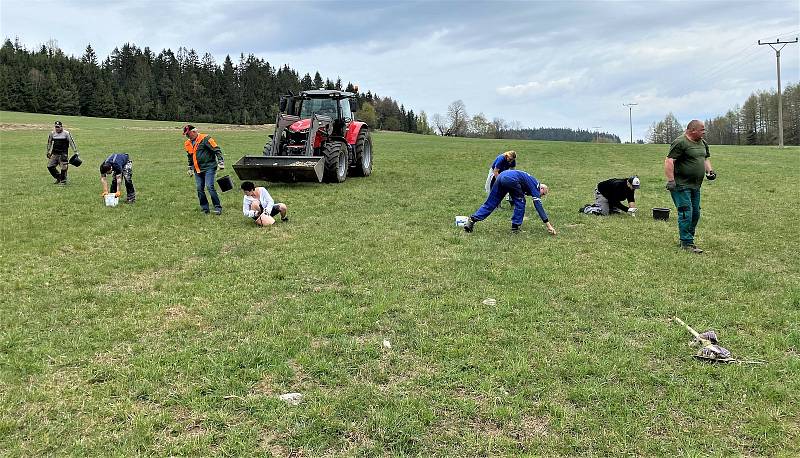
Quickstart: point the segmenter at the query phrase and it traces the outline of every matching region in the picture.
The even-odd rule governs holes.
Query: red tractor
[[[348,175],[359,176],[370,176],[372,169],[372,145],[369,127],[366,123],[355,120],[352,107],[355,103],[356,94],[337,90],[303,90],[297,95],[290,93],[280,98],[280,111],[275,122],[275,131],[266,143],[263,156],[245,156],[232,166],[241,180],[288,181],[323,181],[336,183],[345,181]]]

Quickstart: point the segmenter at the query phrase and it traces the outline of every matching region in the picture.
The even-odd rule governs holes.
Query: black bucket
[[[233,189],[233,182],[229,175],[225,175],[227,176],[222,177],[217,180],[217,183],[219,187],[222,192],[226,192],[232,189]]]
[[[78,154],[73,154],[68,161],[69,163],[70,164],[76,167],[78,167],[82,164],[82,160],[80,158]]]
[[[667,220],[669,219],[670,209],[668,208],[653,208],[652,211],[653,218],[656,220]]]

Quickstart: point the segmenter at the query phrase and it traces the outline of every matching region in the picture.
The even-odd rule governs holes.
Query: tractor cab
[[[304,91],[297,95],[290,94],[282,97],[280,105],[281,112],[291,115],[297,116],[302,120],[310,120],[315,116],[329,118],[332,125],[332,130],[334,135],[344,136],[344,129],[353,119],[352,104],[355,100],[355,94],[347,92],[331,90],[311,90]],[[306,126],[293,126],[301,129]]]

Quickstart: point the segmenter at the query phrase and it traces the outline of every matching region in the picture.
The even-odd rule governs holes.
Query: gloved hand
[[[674,180],[671,180],[666,183],[666,189],[670,191],[674,191],[676,188],[676,184]]]
[[[52,157],[52,153],[49,153],[49,151],[46,155],[47,159],[50,159]]]
[[[712,170],[708,172],[707,171],[706,176],[707,180],[712,181],[716,179],[716,173]]]
[[[102,192],[101,191],[100,196],[104,198],[105,197],[107,193],[106,192]]]
[[[224,161],[220,161],[218,164],[219,168],[221,169],[225,169],[225,166]]]
[[[194,171],[192,167],[190,165],[189,168],[187,170],[187,175],[191,177],[192,176],[194,175]]]
[[[119,198],[121,194],[121,193],[122,192],[118,191],[115,194],[114,193],[115,197]]]
[[[628,209],[628,213],[632,215],[635,214],[638,209],[635,207],[629,207]]]

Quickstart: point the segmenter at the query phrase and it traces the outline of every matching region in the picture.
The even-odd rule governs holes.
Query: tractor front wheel
[[[325,163],[323,181],[334,183],[341,183],[347,178],[348,164],[346,147],[343,142],[335,141],[330,141],[325,144],[323,152]]]
[[[356,159],[354,170],[354,175],[366,177],[370,175],[372,170],[372,147],[371,136],[369,131],[362,130],[358,136],[354,146]]]

